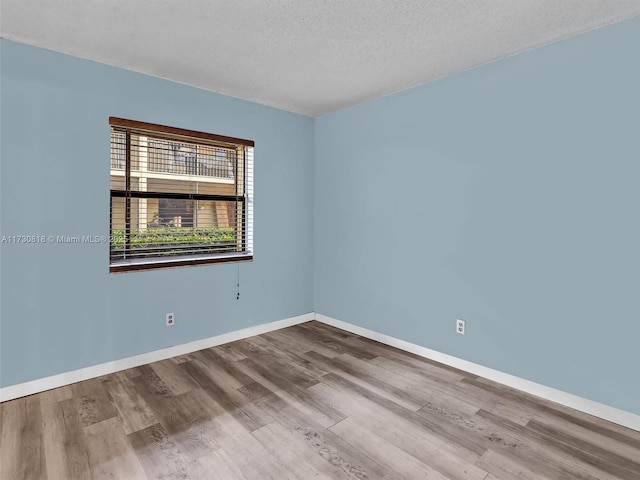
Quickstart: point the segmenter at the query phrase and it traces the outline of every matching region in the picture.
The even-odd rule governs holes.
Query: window
[[[110,272],[234,261],[252,260],[253,172],[253,141],[239,139],[111,117],[110,189],[111,193],[110,222]]]

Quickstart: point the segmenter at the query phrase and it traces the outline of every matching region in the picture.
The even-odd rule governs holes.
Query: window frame
[[[219,263],[253,261],[253,150],[255,143],[249,140],[150,123],[109,116],[110,134],[110,144],[112,144],[112,133],[117,130],[126,134],[124,179],[126,185],[124,190],[110,187],[110,199],[109,230],[110,234],[109,251],[109,272],[114,273],[154,269],[202,265]],[[239,230],[237,218],[234,226],[236,243],[240,234],[242,250],[230,252],[210,252],[201,254],[153,256],[145,258],[114,259],[112,255],[113,237],[113,198],[125,197],[124,239],[126,252],[132,226],[130,215],[131,205],[131,198],[177,198],[195,201],[242,201],[242,217]],[[242,150],[243,172],[242,196],[237,194],[239,180],[237,174],[234,179],[236,195],[209,195],[166,191],[154,192],[133,191],[130,185],[132,177],[131,170],[132,156],[131,152],[133,145],[130,141],[131,135],[138,135],[169,142],[187,142],[198,146]],[[111,169],[112,153],[110,153],[110,173]]]

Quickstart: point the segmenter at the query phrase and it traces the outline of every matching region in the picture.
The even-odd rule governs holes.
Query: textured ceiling
[[[418,1],[338,0],[0,0],[0,35],[5,38],[149,74],[295,112],[318,116],[361,102],[398,91],[571,35],[629,18],[640,14],[640,0],[424,0]]]

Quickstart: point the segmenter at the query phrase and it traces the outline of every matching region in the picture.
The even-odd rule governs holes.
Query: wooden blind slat
[[[254,147],[256,142],[250,140],[242,139],[214,134],[185,129],[160,125],[156,124],[125,119],[117,117],[109,117],[109,124],[112,126],[131,129],[143,132],[152,132],[161,133],[170,136],[197,139],[201,139],[233,145],[240,145]]]

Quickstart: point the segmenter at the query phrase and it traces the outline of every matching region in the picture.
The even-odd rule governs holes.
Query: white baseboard
[[[6,401],[104,375],[181,355],[261,334],[313,320],[314,314],[308,313],[302,315],[234,331],[208,338],[113,361],[18,384],[0,388],[0,402]]]
[[[315,313],[315,320],[379,342],[450,366],[522,391],[536,396],[609,421],[635,430],[640,432],[640,416],[635,414],[590,400],[496,370],[446,354],[358,326],[320,314]]]
[[[39,379],[23,383],[0,388],[0,402],[6,401],[123,370],[208,348],[306,322],[314,319],[318,321],[450,366],[488,379],[539,397],[612,422],[640,432],[640,415],[635,414],[574,395],[471,362],[402,340],[320,314],[308,313],[302,315],[234,331],[208,338],[167,348]]]

